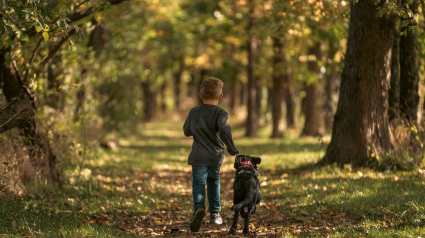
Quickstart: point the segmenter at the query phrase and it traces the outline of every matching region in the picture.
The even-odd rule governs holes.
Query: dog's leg
[[[233,222],[230,231],[229,229],[229,234],[235,235],[237,230],[237,225],[239,216],[239,212],[237,211],[235,211],[234,216]]]
[[[251,208],[248,208],[248,213],[247,211],[246,215],[243,231],[244,236],[249,236],[250,234],[249,229],[249,225],[251,214]]]
[[[245,208],[242,208],[240,211],[240,216],[241,214],[242,218],[246,219],[246,215]]]

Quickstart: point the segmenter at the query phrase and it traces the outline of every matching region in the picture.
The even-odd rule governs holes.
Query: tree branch
[[[25,75],[23,81],[25,84],[27,81],[28,74],[29,74],[32,67],[33,61],[34,63],[35,56],[37,53],[40,47],[42,41],[44,37],[42,36],[38,42],[34,51],[31,57],[28,69],[25,71]]]
[[[23,99],[11,101],[8,106],[3,109],[0,109],[0,134],[13,128],[21,126],[23,122],[25,122],[29,117],[34,115],[34,111],[30,101],[28,98],[23,98]]]
[[[73,22],[77,21],[93,13],[96,9],[97,8],[91,7],[90,8],[84,9],[77,9],[72,13],[68,14],[67,17]],[[105,2],[110,4],[111,5],[115,5],[125,1],[128,1],[126,0],[106,0]],[[99,10],[103,10],[105,6],[101,6],[99,9]]]
[[[69,39],[69,37],[76,33],[76,31],[74,27],[72,30],[68,32],[68,36],[63,38],[49,53],[46,57],[42,59],[40,63],[43,63],[48,64],[50,61],[55,55],[59,50],[64,43]]]
[[[23,80],[21,74],[20,74],[15,60],[13,60],[12,63],[13,68],[15,72],[16,77],[21,86],[24,90],[25,93],[29,98],[32,102],[34,109],[36,108],[36,103],[35,105],[36,99],[36,98],[33,94],[31,89],[27,86],[26,85]]]

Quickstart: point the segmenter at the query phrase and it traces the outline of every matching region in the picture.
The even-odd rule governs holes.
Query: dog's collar
[[[254,166],[251,161],[243,161],[242,163],[241,161],[241,166],[246,165],[250,165],[253,169],[254,167]]]

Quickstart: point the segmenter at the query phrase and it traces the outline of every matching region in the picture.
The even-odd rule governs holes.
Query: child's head
[[[200,88],[200,95],[201,93],[203,99],[208,100],[220,100],[222,96],[222,93],[223,83],[220,79],[212,77],[208,77],[202,81]]]

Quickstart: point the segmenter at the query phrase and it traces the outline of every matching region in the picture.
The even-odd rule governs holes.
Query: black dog
[[[257,164],[261,164],[261,158],[257,157],[252,157],[248,155],[238,155],[235,159],[234,168],[237,170],[233,186],[234,192],[234,198],[233,202],[234,204],[231,209],[231,210],[235,211],[233,223],[229,232],[231,235],[236,233],[239,214],[245,219],[245,222],[243,230],[244,235],[249,235],[249,226],[250,216],[255,213],[256,208],[256,204],[260,203],[261,197],[260,186],[258,178],[257,179],[258,173]],[[247,212],[245,211],[245,207],[247,207]]]

